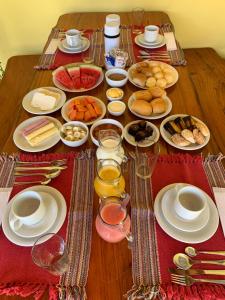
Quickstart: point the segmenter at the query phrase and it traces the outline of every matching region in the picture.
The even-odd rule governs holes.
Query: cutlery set
[[[152,50],[139,50],[140,55],[136,57],[144,59],[158,60],[162,59],[163,61],[167,60],[170,61],[170,57],[167,51],[160,51],[160,52]]]
[[[20,178],[20,180],[19,181],[15,181],[14,185],[24,185],[38,183],[42,185],[46,185],[50,183],[52,179],[56,178],[57,177],[61,174],[61,171],[67,168],[66,163],[67,161],[64,159],[60,160],[46,161],[37,162],[35,162],[29,161],[30,162],[17,161],[14,173],[15,179]],[[38,180],[33,180],[27,181],[22,180],[25,176],[26,180],[28,176],[32,178],[33,176],[38,177],[42,177],[42,179]]]
[[[195,264],[212,264],[221,266],[225,266],[225,259],[217,260],[195,260],[191,258],[199,254],[218,255],[225,256],[225,251],[200,251],[190,246],[185,248],[185,253],[187,254],[179,253],[175,254],[173,258],[173,262],[177,267],[177,269],[173,268],[168,268],[171,275],[171,280],[172,282],[180,285],[189,286],[197,282],[212,283],[220,284],[225,285],[225,280],[217,279],[199,278],[191,277],[197,275],[208,275],[225,276],[225,270],[218,270],[210,269],[212,270],[196,269],[190,268]]]

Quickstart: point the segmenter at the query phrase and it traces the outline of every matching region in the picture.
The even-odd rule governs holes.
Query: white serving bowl
[[[121,129],[121,139],[123,139],[123,126],[119,121],[112,119],[102,119],[98,121],[97,121],[91,126],[90,130],[90,134],[92,142],[97,146],[99,146],[99,143],[97,139],[93,136],[93,132],[94,130],[97,126],[107,124],[105,125],[110,124],[111,124],[115,125]],[[110,129],[106,127],[105,129]],[[104,130],[104,128],[101,129]]]
[[[124,102],[120,101],[114,101],[110,102],[107,106],[107,108],[110,114],[115,116],[119,116],[123,114],[125,112],[126,106]],[[117,111],[113,110],[113,105],[114,107],[117,103],[121,106],[121,110],[119,110]]]
[[[87,126],[87,125],[82,122],[76,121],[70,121],[72,122],[68,122],[64,124],[63,124],[60,130],[60,138],[63,143],[68,146],[73,147],[78,147],[82,145],[87,141],[89,134],[89,130]],[[70,141],[63,138],[62,133],[62,128],[66,127],[64,126],[78,126],[84,128],[86,132],[86,134],[82,139],[75,141]]]
[[[121,87],[125,85],[127,83],[128,79],[128,72],[126,70],[118,68],[114,68],[109,70],[105,73],[106,82],[112,87]],[[125,75],[125,78],[121,80],[113,80],[108,77],[109,76],[112,74],[121,74]]]
[[[113,87],[114,88],[109,88],[106,92],[106,96],[109,101],[114,101],[121,100],[124,96],[124,91],[122,89]],[[110,94],[111,91],[115,89],[118,89],[120,91],[121,95],[122,96],[116,97],[111,97]]]

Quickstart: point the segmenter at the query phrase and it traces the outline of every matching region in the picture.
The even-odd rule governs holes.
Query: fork
[[[197,279],[187,275],[186,276],[174,274],[172,272],[171,276],[172,282],[181,285],[186,286],[190,286],[197,282],[212,283],[220,284],[225,285],[225,280],[207,279],[199,278]]]

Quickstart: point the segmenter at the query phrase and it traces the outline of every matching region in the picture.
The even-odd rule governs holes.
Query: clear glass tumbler
[[[143,8],[137,7],[132,9],[132,16],[133,28],[132,32],[135,34],[141,34],[142,32],[142,28],[144,19],[144,15],[145,11]]]
[[[37,241],[33,245],[31,253],[33,262],[37,265],[49,271],[51,274],[59,276],[66,272],[69,264],[68,255],[67,249],[63,238],[56,234],[52,233],[48,233],[39,237]]]

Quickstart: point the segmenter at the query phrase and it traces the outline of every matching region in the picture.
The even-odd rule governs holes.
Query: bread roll
[[[132,104],[131,109],[135,112],[141,115],[146,116],[150,116],[152,113],[152,107],[151,103],[148,102],[144,100],[134,100],[134,102]]]
[[[146,86],[149,88],[154,87],[156,84],[156,79],[153,77],[149,77],[146,82]]]
[[[143,100],[150,101],[152,98],[152,93],[151,95],[150,91],[146,90],[142,90],[144,91],[138,91],[133,93],[133,95],[136,100]]]
[[[149,67],[145,67],[141,69],[141,73],[142,73],[148,77],[152,76],[152,69]]]
[[[166,95],[166,93],[162,88],[158,87],[154,86],[156,87],[149,88],[149,90],[151,93],[154,99],[155,98],[161,97]]]
[[[167,83],[166,79],[162,78],[160,80],[159,78],[156,82],[156,86],[157,86],[163,89],[166,87]]]
[[[160,72],[161,72],[161,68],[158,66],[156,66],[152,68],[152,73],[155,73],[153,74]]]
[[[165,112],[167,107],[166,104],[165,100],[161,98],[157,98],[153,100],[152,99],[151,103],[153,111],[153,113],[158,114],[164,113]]]
[[[132,79],[134,83],[142,87],[145,87],[145,85],[147,78],[144,74],[140,73],[136,74],[135,77],[134,75]]]

